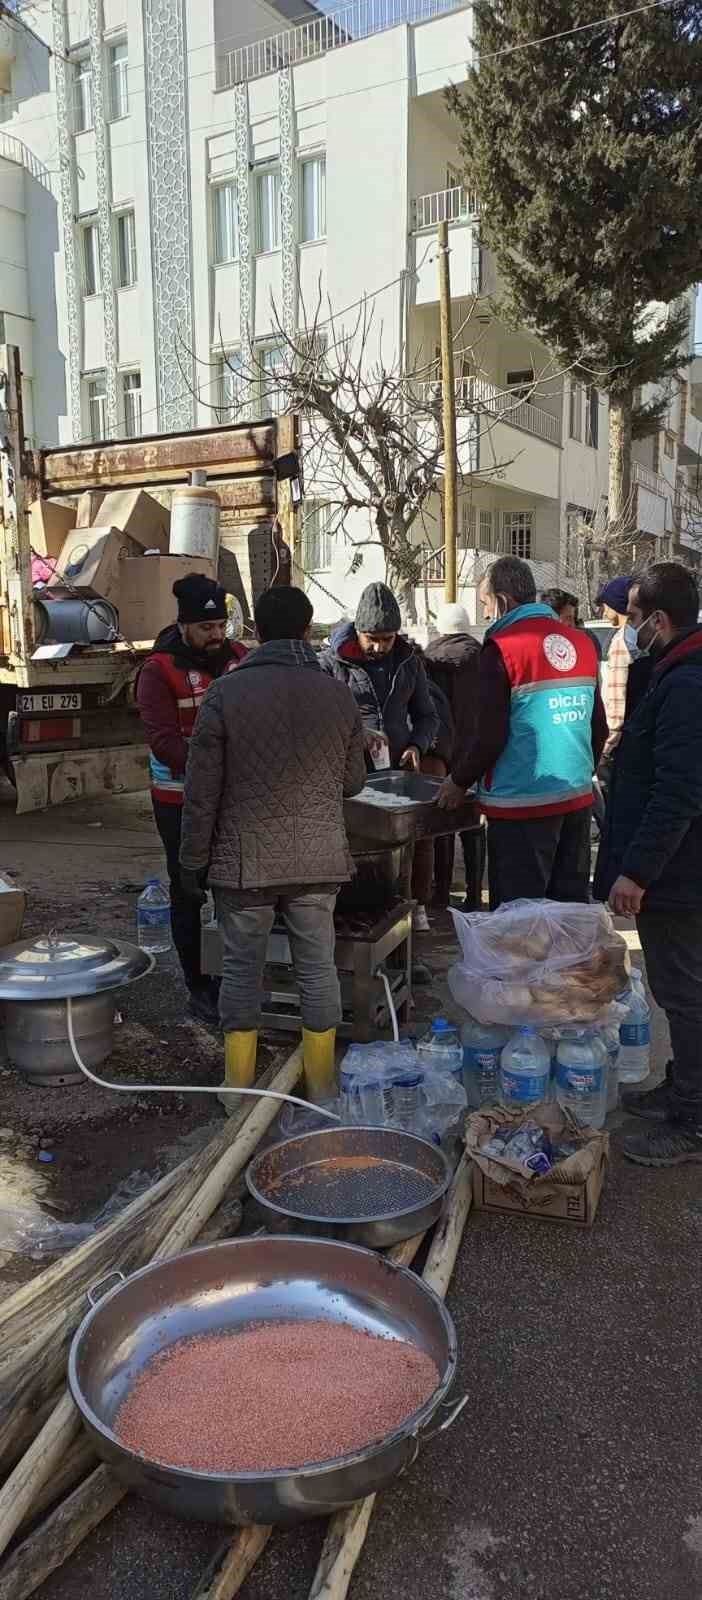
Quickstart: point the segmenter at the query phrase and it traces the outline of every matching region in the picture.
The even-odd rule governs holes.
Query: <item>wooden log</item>
[[[363,1546],[376,1498],[372,1495],[334,1516],[330,1521],[308,1600],[345,1600],[356,1564]],[[422,1278],[443,1298],[450,1280],[471,1204],[471,1179],[470,1164],[465,1154],[458,1167],[449,1192],[446,1209],[433,1241]]]
[[[100,1466],[60,1505],[35,1533],[14,1551],[0,1573],[0,1600],[25,1600],[67,1559],[83,1540],[124,1497],[127,1492],[104,1466]]]
[[[201,1579],[193,1593],[192,1600],[232,1600],[236,1596],[269,1540],[273,1531],[271,1526],[257,1525],[241,1529],[232,1541],[226,1540],[220,1547]]]
[[[26,1536],[28,1530],[38,1526],[43,1515],[73,1491],[99,1464],[89,1437],[85,1430],[81,1430],[65,1454],[57,1470],[38,1495],[18,1531],[22,1535]]]
[[[17,1464],[0,1491],[0,1554],[4,1551],[80,1428],[80,1419],[70,1395],[66,1392],[26,1453]],[[230,1185],[243,1170],[256,1146],[279,1111],[279,1103],[271,1098],[251,1102],[253,1109],[238,1129],[227,1150],[222,1154],[202,1186],[203,1190],[177,1219],[159,1246],[153,1258],[159,1260],[178,1253],[193,1242],[224,1197]],[[278,1093],[291,1093],[302,1071],[302,1048],[300,1044],[276,1074],[273,1083]]]

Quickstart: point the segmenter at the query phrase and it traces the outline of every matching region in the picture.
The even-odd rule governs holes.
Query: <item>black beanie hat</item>
[[[357,631],[369,634],[399,632],[401,628],[401,616],[398,604],[391,590],[383,582],[375,582],[366,586],[361,594],[356,611],[355,626]]]
[[[192,573],[176,581],[173,586],[173,593],[178,602],[177,622],[185,624],[227,620],[226,590],[204,574]]]

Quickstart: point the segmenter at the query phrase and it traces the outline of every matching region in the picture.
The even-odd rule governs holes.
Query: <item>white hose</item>
[[[91,1081],[101,1088],[112,1091],[129,1093],[214,1094],[220,1095],[224,1093],[256,1098],[264,1097],[295,1105],[308,1111],[312,1109],[320,1116],[339,1123],[343,1120],[339,1115],[318,1105],[295,1096],[258,1088],[231,1087],[227,1084],[214,1086],[171,1084],[115,1083],[100,1078],[87,1067],[81,1058],[77,1048],[73,1024],[73,1010],[71,997],[66,997],[68,1038],[75,1063],[82,1073]]]
[[[384,968],[378,968],[378,974],[385,988],[386,995],[393,1033],[393,1039],[395,1043],[399,1043],[399,1030],[397,1016],[392,994],[390,983]]]

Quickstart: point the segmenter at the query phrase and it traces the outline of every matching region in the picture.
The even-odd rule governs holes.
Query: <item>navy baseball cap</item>
[[[598,594],[596,603],[600,605],[605,604],[621,615],[627,613],[629,592],[634,580],[633,575],[615,577],[602,586]]]

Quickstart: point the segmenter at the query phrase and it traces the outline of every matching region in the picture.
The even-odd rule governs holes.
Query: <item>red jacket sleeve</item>
[[[152,657],[147,660],[139,676],[137,687],[137,702],[149,745],[156,758],[167,766],[176,777],[185,773],[187,757],[187,744],[180,729],[176,699],[160,668],[158,661]]]

